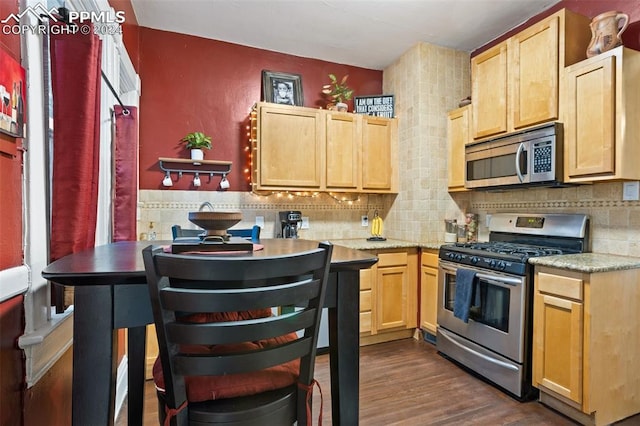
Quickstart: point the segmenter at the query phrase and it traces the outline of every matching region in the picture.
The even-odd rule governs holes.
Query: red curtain
[[[115,116],[115,127],[114,180],[115,186],[113,200],[114,205],[113,216],[113,241],[137,241],[136,228],[137,192],[138,182],[137,178],[138,162],[138,112],[136,107],[127,106],[123,108],[117,104],[114,108]]]
[[[54,133],[53,154],[52,212],[50,254],[51,260],[94,246],[97,211],[99,159],[99,145],[101,65],[101,42],[97,36],[80,32],[69,34],[64,31],[51,31],[50,46]]]

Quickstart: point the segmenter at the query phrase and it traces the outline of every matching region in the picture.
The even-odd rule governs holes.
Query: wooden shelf
[[[160,169],[167,174],[163,183],[164,186],[172,186],[170,173],[177,173],[179,180],[185,172],[194,174],[194,186],[199,187],[201,184],[200,175],[210,175],[209,183],[214,175],[222,176],[221,188],[226,189],[228,185],[227,175],[231,172],[232,161],[204,160],[197,160],[178,158],[158,157]]]
[[[185,173],[199,173],[213,175],[226,175],[230,173],[232,164],[232,161],[206,160],[196,160],[180,158],[176,158],[158,157],[160,169],[166,172],[175,172],[180,174]]]
[[[178,163],[182,164],[203,165],[227,166],[231,167],[232,163],[231,161],[207,160],[196,160],[180,158],[175,158],[159,157],[158,160],[164,163]]]

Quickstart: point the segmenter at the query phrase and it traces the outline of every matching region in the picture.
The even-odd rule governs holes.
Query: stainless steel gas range
[[[437,348],[441,354],[482,376],[520,400],[527,400],[535,397],[537,393],[531,384],[531,352],[533,297],[533,267],[527,263],[531,257],[584,252],[589,251],[589,221],[585,214],[522,214],[502,213],[493,215],[490,222],[489,242],[449,244],[441,247],[439,253],[438,313]]]

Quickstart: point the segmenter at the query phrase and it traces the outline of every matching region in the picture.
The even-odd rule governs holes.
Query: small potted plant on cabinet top
[[[185,147],[191,150],[191,160],[204,160],[204,153],[203,149],[212,149],[211,136],[206,135],[202,132],[193,132],[186,135],[186,136],[180,140],[185,143]]]
[[[329,74],[330,81],[332,82],[323,86],[322,93],[328,96],[330,102],[326,107],[333,110],[334,106],[338,111],[347,111],[347,105],[344,101],[351,99],[354,90],[345,85],[349,75],[346,75],[339,81],[334,74]]]

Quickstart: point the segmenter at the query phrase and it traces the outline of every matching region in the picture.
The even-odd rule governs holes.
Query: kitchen
[[[214,123],[210,131],[214,136],[213,158],[234,161],[234,175],[230,176],[231,190],[227,192],[213,191],[217,181],[198,190],[188,190],[191,179],[185,176],[170,190],[161,189],[162,173],[157,167],[158,157],[185,155],[178,148],[178,140],[192,128],[178,129],[170,136],[157,123],[166,120],[165,110],[144,104],[146,94],[154,95],[147,101],[171,105],[169,96],[180,91],[178,86],[172,86],[171,93],[166,93],[167,82],[158,81],[155,86],[142,67],[143,87],[141,110],[149,111],[150,121],[141,122],[141,160],[139,233],[147,233],[150,222],[154,222],[158,240],[170,237],[170,224],[179,223],[187,226],[186,213],[206,200],[221,208],[243,209],[246,224],[253,224],[257,216],[265,217],[265,236],[273,232],[278,210],[300,210],[309,220],[309,228],[300,231],[301,238],[322,239],[365,238],[369,236],[368,228],[360,226],[362,214],[371,217],[377,209],[385,219],[385,235],[404,241],[435,242],[442,240],[443,218],[462,218],[465,211],[480,214],[480,238],[487,239],[486,215],[497,212],[530,211],[585,213],[592,219],[592,248],[594,252],[639,256],[637,201],[622,201],[622,184],[617,182],[553,189],[532,189],[508,192],[474,192],[449,194],[447,190],[446,129],[445,113],[457,107],[459,101],[470,94],[469,54],[421,43],[410,49],[396,62],[385,69],[380,85],[370,89],[368,93],[392,93],[396,96],[399,121],[399,163],[403,165],[399,178],[400,193],[396,196],[383,195],[337,196],[322,195],[315,197],[297,196],[285,193],[268,196],[250,194],[245,183],[243,151],[225,150],[225,138],[247,144],[245,127],[250,108],[259,97],[259,83],[248,85],[245,100],[239,102],[233,118],[234,129],[224,130],[226,126]],[[322,69],[312,71],[316,77],[310,77],[305,69],[305,93],[316,93],[329,72],[348,74],[354,83],[371,78],[367,70],[360,78],[357,70],[322,63]],[[165,52],[147,52],[160,68],[168,58],[181,55],[178,41],[168,39],[159,31],[146,30],[142,40],[164,47]],[[230,46],[199,40],[192,43],[211,45],[212,56],[224,54]],[[621,3],[617,7],[631,15],[633,23],[638,21],[638,10]],[[195,114],[190,106],[184,112],[172,111],[178,121]],[[595,11],[585,10],[586,15],[615,8],[608,4]],[[411,99],[421,108],[411,108],[399,99]],[[260,52],[277,61],[282,58],[272,52]],[[219,93],[205,93],[206,99],[218,99]],[[240,58],[250,64],[252,50]],[[237,71],[238,65],[232,62],[229,73]],[[202,116],[190,123],[208,122]],[[223,116],[217,112],[206,117]],[[251,80],[260,80],[253,72]],[[443,68],[453,72],[437,72]],[[239,81],[242,88],[248,84]],[[626,34],[634,35],[630,28]],[[171,106],[178,111],[180,105]],[[186,75],[185,81],[194,76]]]

